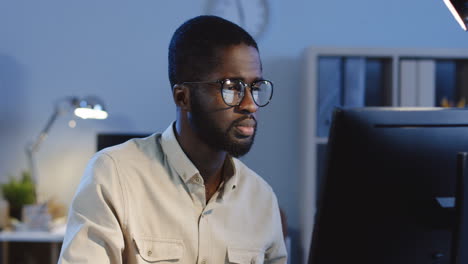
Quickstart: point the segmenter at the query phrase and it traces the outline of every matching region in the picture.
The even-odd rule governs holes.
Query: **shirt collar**
[[[194,165],[186,155],[182,149],[178,142],[174,131],[175,127],[175,122],[173,122],[163,133],[161,137],[161,144],[164,152],[167,157],[169,162],[174,169],[180,176],[185,183],[186,183],[193,177],[199,173],[198,169]]]
[[[186,155],[182,149],[176,137],[175,132],[175,122],[173,122],[163,133],[161,137],[161,144],[164,152],[167,157],[169,162],[174,169],[180,176],[185,183],[191,180],[193,176],[199,175],[199,171]],[[237,177],[238,171],[236,168],[236,164],[235,159],[230,156],[229,155],[224,164],[226,174],[224,180],[223,189],[233,190],[237,187],[238,175]]]

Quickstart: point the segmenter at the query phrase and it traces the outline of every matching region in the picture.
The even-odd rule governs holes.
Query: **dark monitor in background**
[[[105,148],[123,143],[133,138],[142,138],[148,136],[152,134],[142,134],[134,133],[136,134],[112,133],[101,133],[97,135],[97,151],[99,151]]]
[[[468,220],[464,219],[467,209],[463,199],[454,199],[463,193],[467,182],[457,185],[457,180],[463,180],[467,172],[459,169],[457,177],[457,153],[468,152],[468,109],[365,108],[361,109],[338,109],[335,113],[329,139],[327,168],[325,178],[318,199],[318,205],[309,259],[309,264],[336,264],[341,263],[378,264],[456,264],[467,263],[468,242],[464,241],[468,236],[465,231]],[[459,192],[455,192],[458,185]]]

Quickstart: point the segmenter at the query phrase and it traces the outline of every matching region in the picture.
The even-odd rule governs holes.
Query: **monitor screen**
[[[125,142],[133,138],[141,138],[149,136],[151,134],[133,133],[101,133],[97,135],[97,151],[99,151],[105,148],[120,144]]]
[[[415,108],[363,108],[359,109],[336,109],[330,134],[325,178],[318,198],[317,211],[309,259],[309,264],[327,264],[348,263],[372,264],[466,263],[454,262],[455,256],[460,254],[455,251],[460,223],[459,211],[455,210],[457,171],[457,153],[468,151],[468,110],[463,109]]]

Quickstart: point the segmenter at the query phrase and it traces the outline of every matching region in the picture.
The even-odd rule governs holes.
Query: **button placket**
[[[202,264],[207,264],[209,259],[210,259],[212,246],[212,242],[211,240],[212,236],[208,218],[206,217],[206,213],[207,207],[206,209],[205,207],[200,216],[198,226],[199,224],[199,256],[201,260],[199,263]]]
[[[188,187],[193,201],[197,208],[197,213],[201,213],[205,207],[206,205],[205,187],[203,182],[203,178],[199,175],[194,175],[190,180],[188,183]]]

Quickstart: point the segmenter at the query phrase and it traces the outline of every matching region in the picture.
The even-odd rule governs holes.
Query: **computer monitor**
[[[150,135],[150,133],[146,134],[144,133],[101,133],[97,135],[97,151],[99,151],[105,148],[120,144],[125,142],[133,138],[141,138],[146,137]]]
[[[331,128],[328,149],[327,167],[323,185],[319,193],[316,216],[309,259],[309,264],[337,264],[341,263],[378,264],[455,264],[468,263],[466,243],[467,232],[464,223],[468,225],[466,217],[467,208],[463,194],[466,187],[466,155],[461,154],[460,165],[457,171],[457,153],[468,152],[468,109],[410,108],[362,108],[360,109],[336,109]]]

